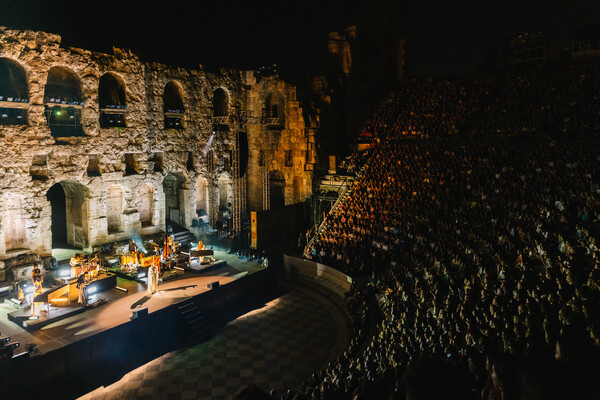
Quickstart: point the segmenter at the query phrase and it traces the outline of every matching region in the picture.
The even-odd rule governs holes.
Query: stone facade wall
[[[301,201],[310,195],[313,175],[305,168],[307,143],[303,113],[296,98],[296,88],[274,76],[256,79],[252,71],[222,70],[216,73],[143,62],[131,51],[117,49],[110,55],[79,49],[60,47],[60,36],[41,32],[10,30],[0,26],[0,61],[8,59],[16,62],[26,73],[29,97],[27,125],[0,125],[0,260],[10,260],[27,253],[50,257],[52,244],[52,207],[47,195],[49,189],[59,182],[65,192],[67,205],[67,233],[69,242],[88,250],[103,243],[126,239],[135,229],[144,234],[156,233],[164,228],[166,196],[162,186],[166,175],[173,174],[176,178],[178,191],[180,223],[188,228],[196,214],[196,182],[201,176],[215,192],[221,175],[231,176],[231,152],[237,130],[247,132],[249,152],[246,178],[247,192],[246,211],[263,209],[263,168],[282,171],[285,176],[285,204]],[[79,78],[83,97],[80,120],[85,136],[53,137],[45,115],[44,92],[49,69],[56,66],[67,68]],[[255,119],[239,119],[237,124],[229,123],[229,129],[216,131],[210,149],[214,158],[214,168],[210,168],[204,151],[213,132],[212,110],[214,90],[223,88],[229,96],[229,110],[234,113],[243,110],[260,117],[270,104],[277,104],[281,125],[276,129],[269,129]],[[125,128],[101,128],[98,89],[100,77],[109,71],[124,82],[127,108]],[[163,109],[164,86],[172,80],[181,88],[184,106],[183,129],[165,129]],[[22,197],[22,213],[26,239],[23,248],[12,248],[10,232],[22,228],[3,224],[15,203],[6,201],[17,196]],[[107,195],[115,185],[119,187],[122,198],[119,230],[109,233],[107,217]],[[140,194],[152,192],[152,222],[141,225],[140,216]],[[266,167],[258,167],[260,149],[266,150],[269,155]],[[286,165],[286,151],[292,151],[292,165]],[[87,172],[93,162],[96,173]]]

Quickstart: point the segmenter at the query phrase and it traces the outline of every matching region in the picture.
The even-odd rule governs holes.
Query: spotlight
[[[89,286],[87,289],[88,294],[92,294],[96,292],[97,290],[96,286]]]
[[[69,108],[67,111],[68,116],[71,120],[75,119],[75,113],[73,108]]]
[[[8,114],[5,112],[4,111],[1,115],[2,118],[8,118]]]

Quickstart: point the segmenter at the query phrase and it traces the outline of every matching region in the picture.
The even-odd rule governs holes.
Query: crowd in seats
[[[436,139],[452,137],[475,138],[501,138],[538,135],[554,137],[565,136],[571,137],[588,136],[600,129],[600,117],[597,111],[600,107],[600,63],[597,61],[567,66],[545,67],[541,69],[533,69],[518,73],[514,72],[500,75],[458,78],[449,80],[419,80],[410,82],[392,94],[388,100],[373,114],[362,130],[361,135],[364,141],[392,137],[414,137]]]
[[[562,71],[550,68],[544,76],[538,69],[527,72],[531,76],[431,82],[398,91],[373,116],[362,133],[375,144],[361,177],[355,181],[351,196],[329,215],[325,228],[305,250],[305,256],[355,276],[369,276],[369,286],[352,293],[354,308],[383,313],[368,333],[365,325],[346,353],[295,391],[286,392],[281,398],[388,398],[411,399],[450,398],[473,399],[600,399],[600,350],[600,268],[598,242],[600,235],[600,146],[589,132],[597,130],[600,89],[597,72],[582,73],[593,68],[589,65]],[[431,139],[466,134],[464,140],[404,140],[407,136]],[[377,299],[378,307],[369,307],[370,298]],[[472,139],[477,130],[485,140]]]

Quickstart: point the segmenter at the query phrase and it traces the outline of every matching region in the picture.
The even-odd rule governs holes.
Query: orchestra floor
[[[232,321],[212,339],[188,348],[166,354],[128,373],[120,380],[109,386],[100,388],[80,398],[86,400],[125,399],[228,399],[245,384],[254,383],[267,392],[274,388],[280,395],[286,388],[294,388],[310,377],[312,373],[324,367],[339,356],[349,344],[349,322],[341,309],[328,298],[307,287],[287,286],[283,294],[259,309],[254,310]]]

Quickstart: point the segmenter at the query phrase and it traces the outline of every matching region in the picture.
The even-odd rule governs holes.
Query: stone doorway
[[[88,246],[88,232],[89,202],[88,189],[83,185],[77,182],[72,182],[64,181],[55,184],[47,191],[47,199],[51,204],[51,218],[52,248],[62,248],[67,247],[84,248]]]
[[[168,173],[163,180],[163,190],[165,194],[166,213],[167,225],[172,224],[176,224],[181,226],[185,226],[185,221],[184,208],[182,204],[181,187],[183,179],[172,173]]]

